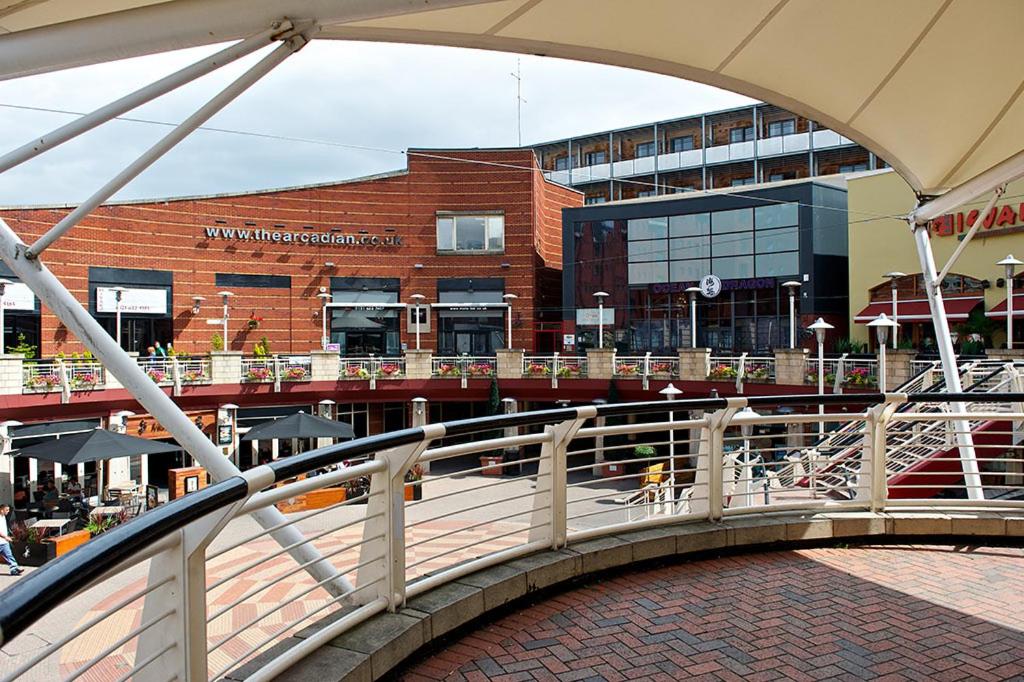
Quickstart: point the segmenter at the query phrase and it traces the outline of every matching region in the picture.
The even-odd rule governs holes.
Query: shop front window
[[[400,339],[400,320],[402,308],[398,305],[399,293],[397,280],[385,278],[333,278],[332,283],[332,305],[330,309],[330,342],[338,345],[340,354],[347,356],[366,356],[371,354],[381,356],[396,356],[401,352]]]
[[[484,279],[462,279],[438,280],[438,287],[438,350],[440,355],[450,355],[491,356],[499,348],[505,347],[506,311],[503,299],[504,289],[504,280],[500,278]]]

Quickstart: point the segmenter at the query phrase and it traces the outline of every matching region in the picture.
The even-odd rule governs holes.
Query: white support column
[[[910,219],[910,226],[913,232],[931,312],[936,339],[948,393],[959,393],[963,391],[941,291],[941,283],[936,284],[937,276],[936,267],[927,225],[917,225]],[[953,425],[956,435],[968,498],[974,500],[980,500],[984,498],[973,438],[969,424],[966,420],[957,420]],[[968,410],[965,403],[958,402],[950,405],[953,412],[964,413]]]

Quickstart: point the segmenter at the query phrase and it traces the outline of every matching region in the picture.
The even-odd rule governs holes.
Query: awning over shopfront
[[[1007,299],[1003,299],[1000,303],[993,307],[990,311],[986,312],[986,317],[1005,320],[1007,316]],[[1024,318],[1024,293],[1015,293],[1013,299],[1013,315],[1014,319]]]
[[[897,322],[923,322],[932,320],[928,302],[923,300],[913,300],[911,301],[899,301],[897,308]],[[948,320],[953,321],[966,321],[973,310],[983,303],[983,298],[967,297],[945,299],[945,304]],[[884,313],[892,318],[892,301],[887,301],[871,303],[857,314],[854,319],[858,323],[867,323],[877,318],[879,314]]]

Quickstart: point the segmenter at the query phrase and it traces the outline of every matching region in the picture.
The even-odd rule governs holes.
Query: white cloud
[[[392,151],[371,151],[198,131],[118,194],[118,199],[235,191],[341,179],[404,167],[406,159],[399,152],[409,147],[483,147],[516,145],[515,55],[452,48],[317,41],[289,59],[210,121],[210,126],[339,143]],[[752,100],[731,93],[677,79],[618,68],[523,55],[523,141],[527,144],[744,104]],[[0,185],[0,204],[65,203],[83,199],[170,129],[161,126],[115,121],[5,174]],[[0,103],[86,112],[211,53],[210,47],[136,59],[0,83]],[[260,56],[251,56],[132,112],[128,116],[180,122]],[[0,107],[0,151],[7,151],[70,120],[70,116]]]

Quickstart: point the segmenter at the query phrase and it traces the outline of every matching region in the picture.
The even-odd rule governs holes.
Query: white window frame
[[[435,214],[435,245],[438,254],[505,254],[505,217],[504,212],[485,211],[477,212],[450,212],[440,211]],[[484,249],[458,249],[457,244],[457,223],[460,218],[468,218],[485,219]],[[441,249],[439,239],[442,220],[451,220],[450,240],[452,245],[451,249]],[[501,248],[490,248],[492,224],[492,218],[501,218]]]

